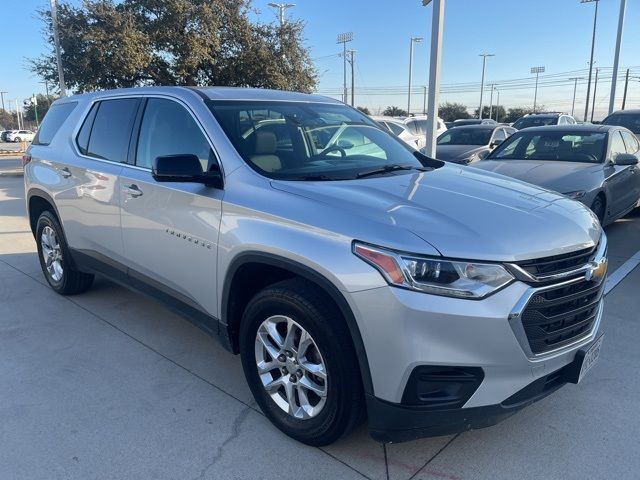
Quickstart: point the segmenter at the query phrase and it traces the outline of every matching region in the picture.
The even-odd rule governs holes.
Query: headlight
[[[396,252],[355,242],[353,246],[353,253],[373,266],[381,273],[388,283],[392,285],[433,294],[462,298],[479,299],[491,294],[510,283],[514,278],[502,265],[494,264],[448,260],[443,258],[417,256],[412,254]]]
[[[562,194],[572,199],[577,200],[581,199],[582,198],[586,195],[587,192],[585,191],[572,191],[574,192],[569,192]]]

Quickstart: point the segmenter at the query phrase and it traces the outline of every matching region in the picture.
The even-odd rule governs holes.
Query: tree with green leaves
[[[32,103],[25,106],[24,111],[24,116],[25,120],[32,121],[36,121],[36,115],[35,111],[37,107],[37,118],[40,123],[44,117],[49,109],[51,104],[58,98],[52,95],[37,94],[36,97],[37,102],[37,106]]]
[[[407,115],[407,111],[399,107],[395,106],[388,106],[382,113],[383,116],[389,116],[393,117],[400,116],[405,116]]]
[[[371,115],[371,114],[370,110],[366,107],[361,106],[357,106],[357,109],[363,113],[367,115]]]
[[[290,19],[284,26],[252,22],[250,16],[251,0],[85,0],[79,7],[63,1],[58,7],[59,34],[66,82],[71,89],[80,92],[114,88],[150,85],[205,85],[250,86],[311,92],[316,85],[317,77],[303,38],[304,23]],[[53,48],[48,53],[30,60],[32,72],[57,85],[57,71]],[[45,37],[49,44],[53,45],[50,12],[46,9],[39,12],[45,24]]]
[[[443,121],[448,122],[452,122],[458,119],[466,119],[470,118],[468,111],[466,106],[460,103],[444,102],[446,103],[441,104],[438,110],[438,115]]]
[[[501,121],[507,123],[512,123],[525,115],[533,113],[533,107],[516,107],[512,108],[509,108],[504,118],[501,118]],[[538,111],[544,111],[544,106],[539,106],[535,109]]]

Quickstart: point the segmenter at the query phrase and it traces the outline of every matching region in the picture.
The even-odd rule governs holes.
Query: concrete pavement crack
[[[239,412],[233,422],[230,434],[218,448],[216,453],[209,464],[203,468],[199,476],[194,478],[193,480],[204,479],[206,474],[223,456],[225,447],[239,436],[241,426],[248,416],[248,415],[253,409],[249,407],[246,407]]]
[[[412,480],[423,470],[437,457],[456,439],[462,434],[458,433],[430,458],[428,459],[426,463],[415,472],[408,480]]]

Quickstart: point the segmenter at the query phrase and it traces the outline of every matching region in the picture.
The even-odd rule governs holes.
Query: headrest
[[[256,134],[256,140],[254,152],[256,155],[260,155],[271,154],[275,153],[277,148],[277,143],[276,136],[273,132],[263,131],[258,131]]]

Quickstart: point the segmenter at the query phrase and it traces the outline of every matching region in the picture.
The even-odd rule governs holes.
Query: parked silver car
[[[517,130],[508,126],[485,124],[477,124],[475,125],[465,126],[453,128],[446,131],[439,136],[436,141],[436,158],[443,160],[466,165],[483,159],[496,147]]]
[[[625,215],[640,203],[640,173],[637,166],[640,145],[635,136],[626,128],[594,125],[532,127],[513,135],[483,161],[473,166],[512,177],[562,193],[587,205],[598,217],[604,226]]]
[[[490,426],[569,382],[578,382],[597,360],[602,340],[600,332],[607,240],[595,216],[584,206],[565,197],[504,177],[430,159],[411,149],[357,110],[326,97],[256,89],[163,87],[98,92],[59,99],[53,105],[24,158],[27,207],[44,277],[55,292],[68,295],[86,291],[97,272],[163,301],[221,340],[228,351],[241,354],[244,372],[257,403],[274,425],[290,436],[311,445],[325,445],[347,433],[367,415],[372,436],[383,443]]]

